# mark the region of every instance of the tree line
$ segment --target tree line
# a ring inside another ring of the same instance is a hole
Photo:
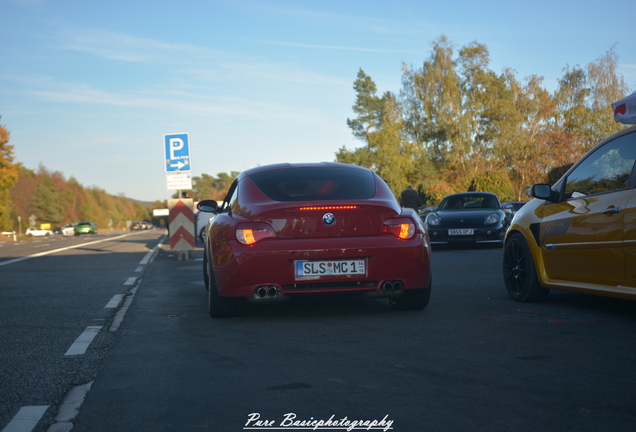
[[[114,196],[97,187],[85,187],[72,177],[67,180],[62,173],[49,171],[41,164],[36,171],[26,168],[16,161],[13,154],[14,146],[9,144],[10,133],[4,125],[0,125],[0,231],[9,231],[22,232],[33,223],[37,226],[50,223],[53,228],[62,226],[69,222],[91,221],[101,228],[125,228],[127,221],[138,220],[150,220],[150,208],[137,201],[121,196]]]
[[[379,95],[374,81],[361,68],[354,83],[356,99],[352,108],[357,117],[346,121],[353,134],[363,142],[363,146],[352,150],[342,147],[336,155],[337,161],[361,165],[372,169],[385,179],[396,195],[409,184],[415,186],[429,204],[436,204],[448,193],[473,190],[485,190],[497,193],[502,200],[524,199],[526,186],[539,182],[554,182],[566,168],[599,141],[624,127],[614,122],[611,104],[631,93],[622,76],[617,75],[618,56],[613,47],[595,61],[585,66],[565,66],[556,90],[551,93],[543,87],[543,77],[533,75],[519,82],[514,70],[507,68],[498,74],[489,69],[489,52],[485,45],[473,42],[459,49],[443,35],[434,40],[430,55],[419,67],[403,64],[401,88],[397,93],[389,92]]]

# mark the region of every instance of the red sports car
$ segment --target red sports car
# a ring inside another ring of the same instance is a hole
[[[317,163],[313,164],[281,164],[257,167],[243,172],[236,178],[220,208],[214,200],[200,201],[198,210],[217,214],[208,225],[203,267],[206,286],[209,294],[209,312],[212,317],[234,316],[241,314],[246,299],[252,303],[264,303],[289,299],[295,296],[335,293],[348,293],[387,298],[395,309],[424,309],[429,302],[431,286],[431,250],[429,240],[421,219],[414,210],[401,207],[385,182],[371,170],[351,165],[336,163]]]

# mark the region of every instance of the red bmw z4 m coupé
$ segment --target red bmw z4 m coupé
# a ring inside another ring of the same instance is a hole
[[[388,298],[393,308],[403,310],[424,309],[429,302],[431,287],[431,250],[429,240],[420,216],[412,209],[402,208],[386,183],[371,170],[352,165],[337,163],[314,163],[310,164],[281,164],[257,167],[243,172],[236,178],[222,204],[209,200],[199,201],[198,210],[216,214],[208,223],[203,266],[211,317],[239,316],[247,299],[251,303],[264,303],[284,300],[299,296],[345,293]]]

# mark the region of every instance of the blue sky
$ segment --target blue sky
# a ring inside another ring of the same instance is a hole
[[[432,42],[443,34],[459,47],[475,41],[488,46],[492,70],[499,73],[506,67],[516,70],[519,81],[532,74],[544,77],[544,87],[553,92],[565,66],[583,66],[596,60],[614,46],[620,58],[619,72],[632,90],[636,90],[636,38],[632,35],[636,18],[636,2],[570,1],[408,1],[284,0],[186,1],[0,0],[0,123],[10,131],[17,161],[34,170],[40,165],[76,179],[86,187],[94,186],[138,200],[168,199],[174,192],[167,190],[164,157],[164,134],[189,133],[193,175],[227,173],[270,163],[331,161],[340,147],[352,149],[363,144],[352,137],[345,120],[355,116],[351,109],[355,99],[353,83],[360,68],[377,83],[379,92],[400,92],[402,63],[417,67],[430,56]]]

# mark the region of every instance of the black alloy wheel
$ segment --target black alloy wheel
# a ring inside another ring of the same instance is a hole
[[[510,297],[516,301],[523,302],[535,302],[544,300],[549,293],[549,290],[541,287],[536,272],[534,261],[529,247],[526,241],[522,235],[518,233],[513,233],[506,242],[504,247],[503,268],[504,279],[507,291]]]

